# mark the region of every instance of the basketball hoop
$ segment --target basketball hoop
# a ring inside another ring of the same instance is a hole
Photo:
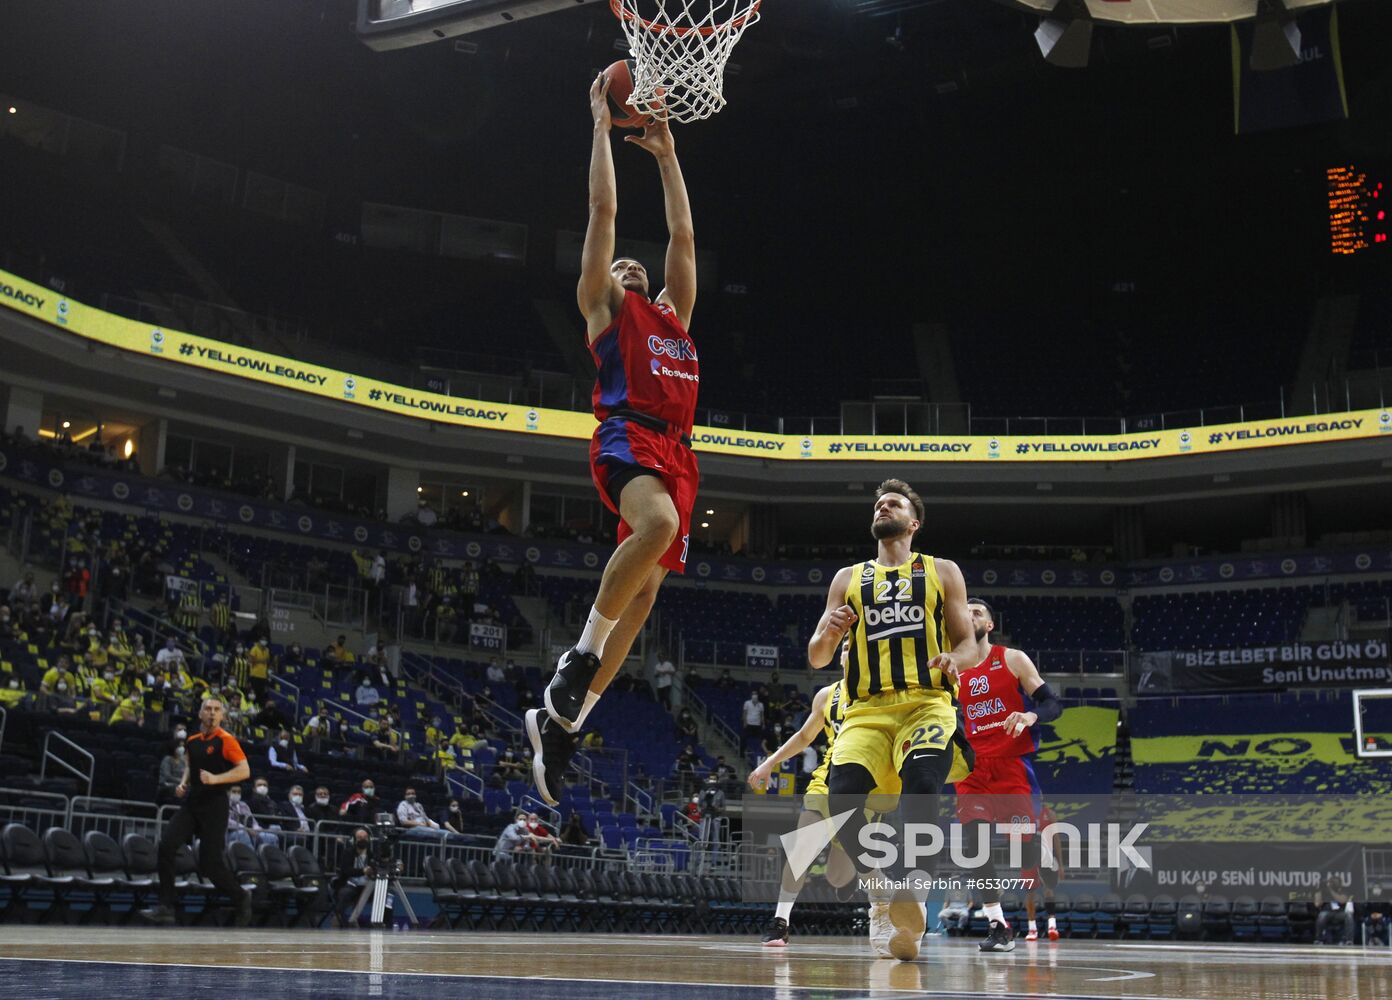
[[[761,0],[610,0],[611,7],[623,27],[634,63],[634,89],[627,103],[641,115],[687,123],[711,117],[724,107],[723,73],[731,52],[745,29],[758,20]]]

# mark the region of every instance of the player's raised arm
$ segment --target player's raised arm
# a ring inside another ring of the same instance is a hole
[[[789,737],[785,742],[750,773],[748,780],[750,787],[759,792],[766,788],[774,769],[812,744],[823,726],[826,702],[834,685],[829,685],[820,689],[814,697],[808,716],[800,728]]]
[[[808,650],[809,663],[813,669],[820,669],[832,661],[840,643],[857,619],[857,615],[846,602],[845,598],[853,567],[843,567],[836,575],[830,585],[826,608],[809,643]]]
[[[616,179],[610,140],[611,120],[607,94],[609,82],[602,72],[590,88],[590,105],[594,122],[589,180],[589,215],[581,262],[581,274],[577,290],[578,307],[586,320],[588,338],[591,343],[610,326],[622,303],[623,292],[611,275],[615,244],[615,222],[617,211]]]
[[[689,330],[697,292],[697,278],[693,222],[688,194],[675,149],[673,138],[667,121],[655,121],[646,127],[642,136],[626,136],[625,141],[638,145],[652,153],[657,160],[663,184],[666,219],[669,232],[669,243],[665,263],[664,288],[656,300],[668,303],[676,313],[683,328]]]

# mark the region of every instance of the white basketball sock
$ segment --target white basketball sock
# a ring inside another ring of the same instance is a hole
[[[582,727],[594,705],[600,700],[601,694],[592,691],[586,693],[583,707],[575,724],[575,731],[577,731]]]
[[[1001,905],[998,901],[997,903],[987,903],[983,907],[984,912],[988,920],[1005,924],[1006,922]]]
[[[787,901],[781,901],[776,905],[775,917],[783,919],[786,922],[790,921],[791,914],[795,901],[789,900]]]
[[[592,653],[596,656],[602,656],[604,645],[610,633],[617,624],[617,620],[610,620],[601,615],[596,608],[592,607],[581,635],[575,647],[580,654]]]

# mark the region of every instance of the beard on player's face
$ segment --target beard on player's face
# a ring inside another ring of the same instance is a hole
[[[877,516],[872,522],[872,536],[877,540],[881,541],[895,539],[910,532],[911,519],[906,516],[897,516],[893,514],[882,517]]]
[[[978,623],[975,628],[974,634],[976,642],[980,642],[988,633],[989,629],[983,624]]]

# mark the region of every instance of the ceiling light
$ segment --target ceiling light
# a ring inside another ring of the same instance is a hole
[[[64,420],[61,425],[64,430],[71,428],[71,422],[67,420]]]
[[[131,458],[134,453],[135,447],[133,439],[128,438],[125,443],[123,451],[124,458],[128,459]]]
[[[704,528],[709,528],[711,523],[704,521],[702,522],[701,523],[701,527]]]
[[[15,106],[10,106],[7,111],[12,115],[17,113],[17,109]]]
[[[706,512],[707,515],[714,515],[715,512],[714,509],[707,509]]]
[[[417,493],[422,493],[423,491],[423,486],[419,486],[415,489]]]

